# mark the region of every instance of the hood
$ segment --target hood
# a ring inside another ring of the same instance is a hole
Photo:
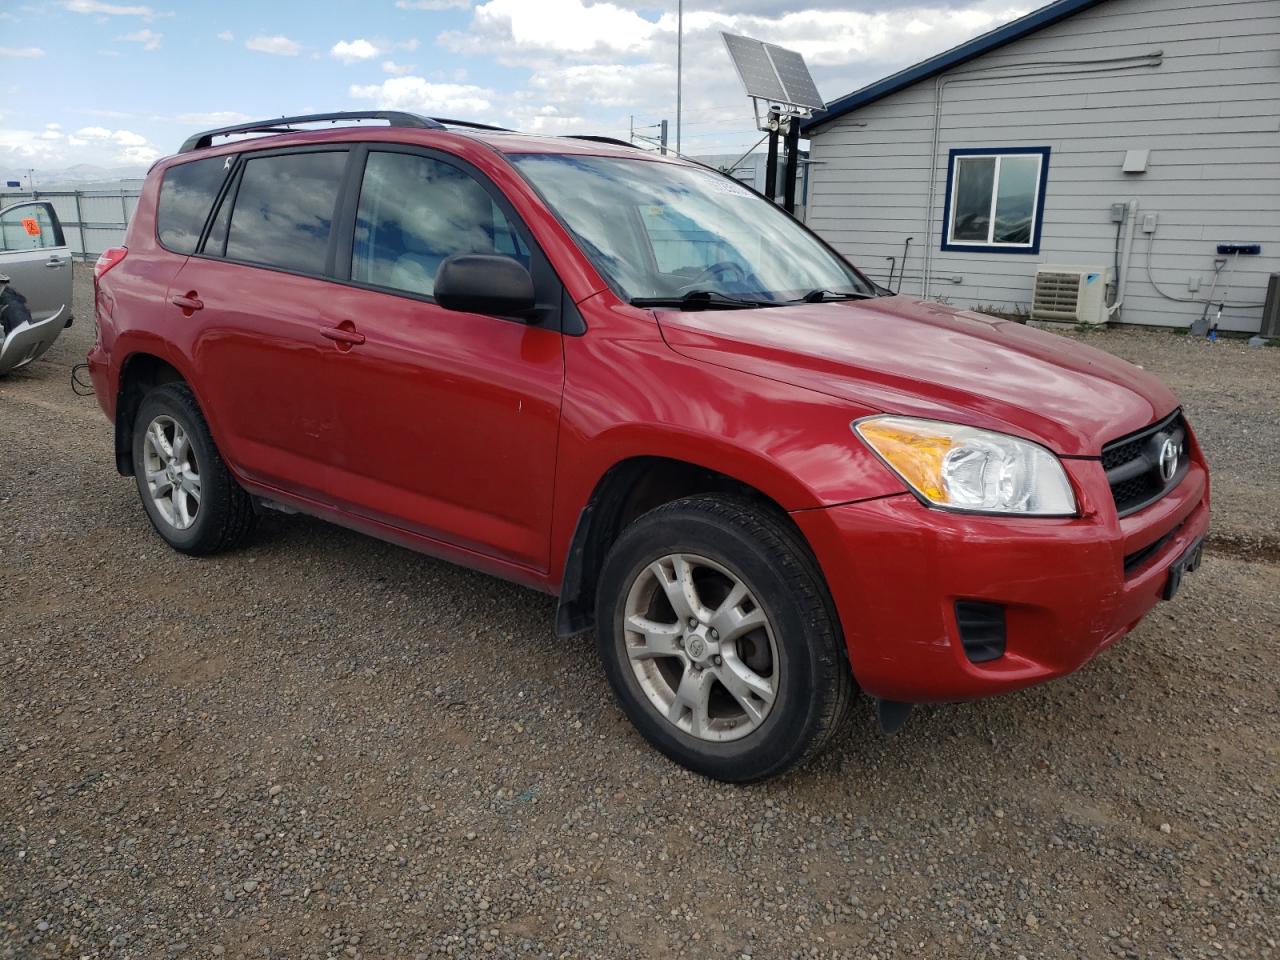
[[[965,423],[1032,439],[1065,456],[1098,456],[1104,443],[1143,427],[1173,411],[1178,400],[1164,384],[1136,366],[1090,346],[1014,322],[904,296],[754,310],[659,311],[656,316],[670,348],[687,357],[815,390],[852,403],[854,416],[875,412],[889,412]]]

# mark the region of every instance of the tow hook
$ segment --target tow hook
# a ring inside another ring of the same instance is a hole
[[[877,717],[881,731],[885,735],[892,735],[903,727],[913,708],[914,704],[897,701],[882,699],[877,699]]]

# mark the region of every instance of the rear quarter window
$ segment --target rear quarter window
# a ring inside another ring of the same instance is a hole
[[[175,252],[189,254],[195,252],[203,227],[227,173],[224,157],[215,157],[177,165],[166,170],[162,181],[157,210],[157,232],[161,245]]]

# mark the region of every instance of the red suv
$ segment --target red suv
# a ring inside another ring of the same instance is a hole
[[[1072,672],[1130,629],[1197,564],[1210,513],[1207,465],[1172,392],[1148,374],[1107,354],[1023,325],[879,289],[807,228],[728,175],[598,138],[536,137],[395,112],[298,118],[201,133],[150,171],[124,247],[106,252],[96,267],[97,340],[88,358],[101,406],[114,423],[117,469],[132,476],[158,534],[183,553],[207,554],[242,543],[262,507],[305,512],[558,595],[557,633],[591,630],[619,703],[654,746],[694,770],[722,780],[751,781],[781,773],[832,737],[858,688],[877,699],[882,728],[895,729],[913,703],[964,700],[1017,689]],[[376,118],[389,123],[281,131],[289,123]],[[257,131],[278,134],[212,145],[215,136]]]

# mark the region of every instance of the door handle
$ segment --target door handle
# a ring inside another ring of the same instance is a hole
[[[197,296],[195,291],[190,291],[184,295],[175,295],[171,297],[171,303],[176,306],[182,309],[185,315],[189,316],[194,312],[203,308],[204,304]]]
[[[60,268],[66,261],[56,257],[52,257],[46,261],[46,267],[51,268]]]
[[[340,326],[320,330],[321,335],[342,345],[351,346],[365,343],[366,337],[349,326]]]

